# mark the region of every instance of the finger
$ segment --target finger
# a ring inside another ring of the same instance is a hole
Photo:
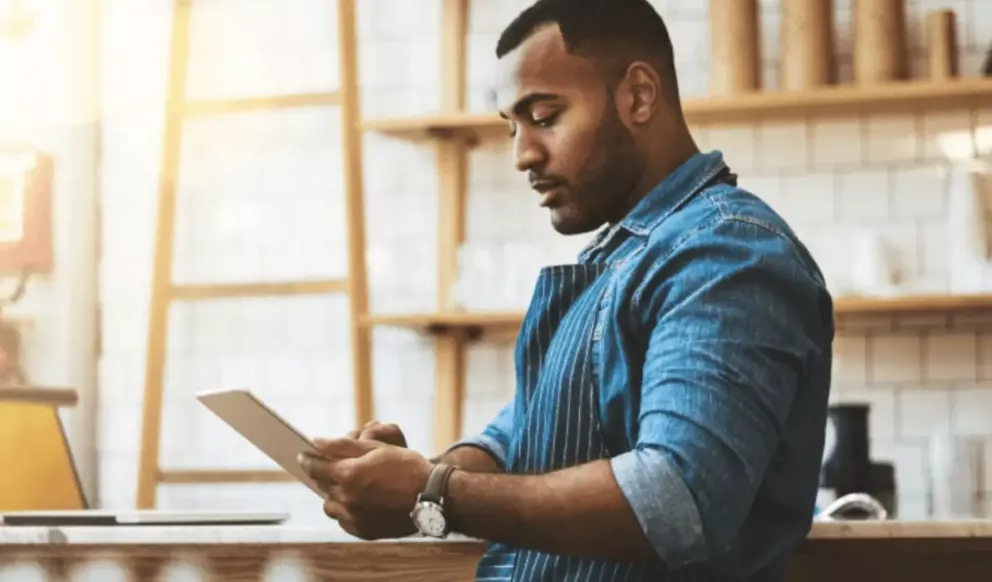
[[[345,459],[333,460],[304,453],[300,458],[301,466],[306,474],[310,476],[324,492],[329,492],[331,487],[344,483],[352,479],[356,463],[355,459]]]
[[[398,426],[392,424],[380,425],[363,430],[359,440],[374,440],[395,446],[406,448],[407,445],[404,436]]]
[[[354,537],[361,539],[357,526],[353,521],[349,520],[338,520],[339,525],[345,532]]]
[[[323,487],[323,483],[337,483],[333,477],[334,473],[332,463],[330,460],[307,453],[301,453],[297,459],[303,472]]]
[[[315,440],[314,444],[321,455],[327,458],[334,459],[342,459],[359,457],[382,445],[374,440],[360,440],[344,438],[338,438],[327,440]]]
[[[391,425],[384,425],[378,424],[373,426],[364,428],[361,432],[359,439],[379,440],[385,436],[390,436],[391,433],[395,432],[391,427]]]
[[[353,524],[353,517],[343,504],[333,500],[326,500],[323,506],[324,513],[329,517],[339,522],[348,522]]]
[[[346,436],[346,438],[351,439],[356,439],[360,438],[362,433],[362,429],[355,429],[353,430],[348,432]]]
[[[340,504],[344,504],[344,495],[343,490],[338,484],[328,483],[321,487],[325,494],[325,501],[331,501]]]
[[[363,428],[368,429],[377,426],[381,424],[379,421],[375,420],[371,420],[365,424]]]

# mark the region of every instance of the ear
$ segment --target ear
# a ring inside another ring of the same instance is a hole
[[[661,79],[653,67],[643,61],[634,61],[628,68],[623,83],[626,93],[625,106],[629,107],[627,114],[631,123],[637,125],[647,124],[653,117],[660,104],[662,97],[662,90]]]

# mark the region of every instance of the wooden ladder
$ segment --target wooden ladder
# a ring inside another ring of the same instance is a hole
[[[189,56],[189,32],[191,0],[174,0],[167,101],[162,154],[150,306],[137,502],[139,509],[155,508],[158,485],[164,483],[268,483],[290,481],[291,477],[283,471],[205,470],[164,471],[159,465],[163,394],[169,310],[173,300],[194,301],[226,298],[347,293],[349,300],[354,377],[355,423],[359,426],[372,419],[371,337],[366,321],[368,308],[363,199],[361,115],[358,89],[355,0],[335,0],[338,4],[340,91],[225,100],[191,101],[186,99],[186,81]],[[183,123],[186,117],[322,105],[340,106],[348,247],[348,274],[346,279],[207,285],[176,285],[172,280],[177,184],[179,180]]]

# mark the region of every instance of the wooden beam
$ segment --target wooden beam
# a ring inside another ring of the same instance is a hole
[[[266,111],[295,108],[337,105],[340,97],[338,92],[320,92],[316,93],[293,94],[231,99],[214,99],[190,101],[186,101],[183,106],[184,115],[189,117],[249,112],[254,111]]]
[[[368,314],[368,290],[365,251],[366,244],[365,227],[363,164],[363,134],[361,128],[361,109],[359,89],[355,0],[337,0],[339,34],[340,105],[344,178],[348,244],[348,291],[351,325],[351,342],[354,382],[355,426],[361,426],[374,418],[373,383],[371,352],[371,329],[362,322]]]
[[[168,327],[169,296],[171,288],[177,189],[182,139],[182,106],[185,97],[189,47],[189,24],[191,7],[188,0],[174,0],[170,63],[162,149],[154,258],[151,291],[141,439],[138,474],[137,503],[139,509],[155,508],[161,431],[164,373]]]
[[[329,279],[325,280],[274,282],[218,284],[189,284],[173,285],[171,289],[171,299],[188,301],[218,299],[239,297],[255,297],[328,294],[345,292],[347,288],[347,279]]]

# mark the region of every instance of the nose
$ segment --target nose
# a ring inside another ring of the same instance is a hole
[[[521,172],[527,172],[541,167],[546,161],[546,152],[543,146],[529,136],[527,131],[522,129],[518,129],[518,133],[514,138],[514,164],[516,169]]]

